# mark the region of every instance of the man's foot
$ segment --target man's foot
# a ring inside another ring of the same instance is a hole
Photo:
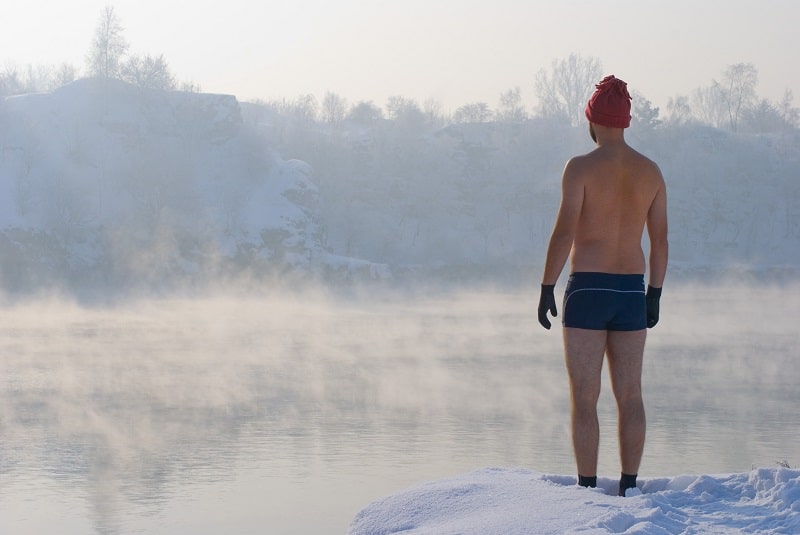
[[[637,474],[628,474],[622,473],[619,485],[619,496],[624,497],[627,489],[636,488],[636,484]]]
[[[585,487],[591,488],[595,488],[597,485],[597,476],[584,476],[578,475],[578,485]]]

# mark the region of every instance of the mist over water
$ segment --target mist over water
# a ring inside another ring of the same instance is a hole
[[[466,291],[420,297],[378,292],[348,299],[317,293],[135,301],[119,307],[90,308],[52,299],[21,303],[0,309],[0,470],[2,474],[0,528],[1,532],[32,533],[57,529],[63,533],[219,533],[262,533],[266,526],[279,533],[343,532],[352,516],[368,502],[414,483],[489,466],[520,466],[545,472],[574,473],[568,426],[568,389],[559,328],[546,332],[535,323],[536,289],[515,291]],[[652,476],[743,471],[781,461],[800,463],[796,354],[800,336],[793,322],[800,312],[797,284],[779,288],[689,287],[664,289],[662,321],[649,335],[643,380],[650,427],[641,473]],[[606,376],[601,401],[601,474],[618,473],[613,400]]]

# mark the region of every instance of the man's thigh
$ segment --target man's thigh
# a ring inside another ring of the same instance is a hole
[[[641,380],[644,348],[647,333],[646,329],[634,331],[607,331],[607,345],[606,349],[609,363],[609,372],[615,394],[619,396],[634,395],[641,395]]]
[[[573,391],[599,394],[602,368],[607,342],[607,331],[565,327],[564,332],[565,356],[568,373]]]

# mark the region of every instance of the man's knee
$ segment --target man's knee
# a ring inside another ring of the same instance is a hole
[[[583,411],[588,410],[595,411],[599,400],[600,388],[586,388],[584,389],[573,389],[572,396],[573,407],[577,410],[581,410]]]
[[[631,389],[616,390],[614,393],[616,401],[621,410],[624,409],[629,409],[636,410],[643,406],[643,400],[641,388],[629,388]]]

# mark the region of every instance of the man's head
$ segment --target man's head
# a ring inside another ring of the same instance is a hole
[[[597,86],[595,91],[589,100],[584,113],[591,123],[612,128],[627,128],[630,124],[631,117],[630,113],[631,105],[631,98],[627,90],[627,84],[613,75],[605,77]]]

